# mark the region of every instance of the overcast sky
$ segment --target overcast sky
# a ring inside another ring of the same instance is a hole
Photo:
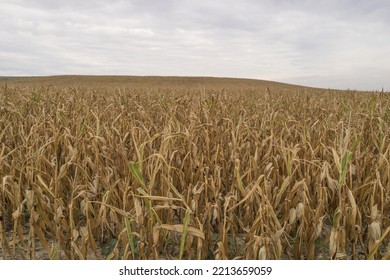
[[[390,90],[390,1],[386,0],[249,0],[164,0],[130,0],[126,1],[114,0],[107,1],[77,0],[58,1],[54,0],[0,0],[0,76],[74,74],[163,75],[244,77],[270,80],[328,88],[381,89]]]

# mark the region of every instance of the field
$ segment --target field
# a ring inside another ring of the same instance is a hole
[[[0,258],[11,259],[390,259],[390,94],[381,92],[364,92],[317,89],[263,81],[231,79],[156,77],[67,77],[0,79]]]

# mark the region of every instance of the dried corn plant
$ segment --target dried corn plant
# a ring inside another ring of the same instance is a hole
[[[84,87],[48,87],[23,85],[2,85],[0,90],[0,257],[23,259],[288,259],[390,259],[390,96],[384,94],[308,89],[229,88],[225,89],[173,88],[116,88],[111,85],[103,90],[91,85]]]

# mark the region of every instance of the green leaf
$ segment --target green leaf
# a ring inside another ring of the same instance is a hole
[[[339,187],[340,187],[345,184],[345,179],[348,165],[350,161],[352,156],[352,152],[347,150],[344,154],[341,161],[341,173],[339,179]]]
[[[138,163],[134,162],[131,161],[129,165],[131,173],[132,173],[135,178],[136,178],[137,182],[139,182],[143,188],[146,188],[145,182],[141,173],[140,166]]]
[[[191,210],[187,209],[185,214],[183,226],[183,230],[180,242],[180,247],[179,258],[181,261],[184,251],[185,243],[187,232],[187,230],[190,218]]]
[[[133,236],[130,222],[128,218],[129,217],[124,217],[125,221],[126,229],[128,237],[131,250],[132,258],[135,259],[135,252]]]

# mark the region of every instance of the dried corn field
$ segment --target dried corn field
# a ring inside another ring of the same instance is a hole
[[[390,259],[390,96],[382,93],[366,93],[308,89],[252,88],[219,89],[207,88],[162,88],[158,89],[114,87],[98,90],[93,87],[17,86],[10,83],[0,87],[0,258],[7,259],[277,259]]]

